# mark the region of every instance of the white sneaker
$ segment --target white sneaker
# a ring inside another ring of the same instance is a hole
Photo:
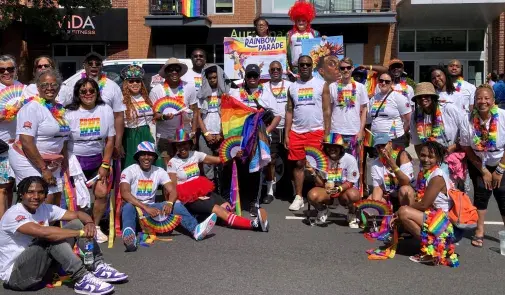
[[[96,226],[96,232],[97,230],[96,237],[97,243],[104,243],[108,241],[108,237],[102,232],[99,226]]]
[[[97,278],[91,273],[87,273],[82,279],[75,283],[74,288],[75,293],[79,294],[96,295],[102,295],[111,293],[114,289],[114,287],[108,283],[101,280]]]
[[[322,225],[326,224],[326,222],[328,218],[329,209],[327,207],[326,209],[319,211],[318,211],[316,220],[316,224],[318,225]]]
[[[194,239],[198,241],[201,240],[211,231],[215,224],[217,220],[217,215],[213,212],[208,218],[201,223],[197,225],[197,226],[194,231],[193,235]]]
[[[302,197],[298,195],[296,195],[294,200],[289,207],[289,210],[292,211],[297,211],[303,208],[304,208],[304,201]]]
[[[355,229],[359,228],[359,219],[357,219],[355,214],[349,213],[348,212],[347,219],[347,220],[349,224],[349,228],[351,228]]]

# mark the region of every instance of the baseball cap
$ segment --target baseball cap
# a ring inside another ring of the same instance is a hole
[[[388,133],[376,133],[373,137],[374,147],[376,147],[378,145],[384,145],[388,143],[391,139]]]
[[[259,75],[261,74],[261,71],[258,65],[254,64],[250,64],[246,66],[245,72],[246,76],[248,73],[255,73]]]
[[[84,58],[84,60],[85,62],[93,59],[99,59],[97,60],[103,61],[103,59],[104,59],[102,55],[101,55],[96,52],[91,52],[87,54]]]

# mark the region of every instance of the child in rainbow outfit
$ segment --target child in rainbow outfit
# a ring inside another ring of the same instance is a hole
[[[335,133],[331,133],[323,139],[323,151],[328,161],[328,166],[323,173],[319,173],[315,172],[314,168],[307,164],[306,170],[313,176],[316,187],[310,190],[307,197],[309,202],[317,209],[318,213],[316,221],[316,225],[324,225],[328,217],[329,210],[327,206],[333,204],[335,199],[343,206],[347,206],[349,210],[348,218],[349,228],[358,228],[358,221],[355,215],[355,207],[352,205],[360,200],[360,194],[356,186],[359,180],[359,171],[357,162],[355,158],[349,154],[344,152],[344,141],[341,135]]]
[[[186,207],[191,213],[205,216],[209,215],[217,215],[218,218],[224,221],[227,226],[234,228],[268,232],[269,224],[267,218],[267,211],[263,208],[259,208],[257,217],[253,220],[236,215],[224,208],[231,206],[221,196],[214,193],[214,184],[204,176],[200,176],[199,165],[201,163],[212,165],[216,165],[221,163],[220,157],[211,156],[201,152],[191,150],[192,141],[188,134],[182,129],[176,130],[176,136],[173,142],[176,154],[169,162],[167,166],[167,171],[172,182],[176,185],[177,197]]]
[[[289,17],[294,24],[292,29],[287,33],[287,50],[288,72],[289,73],[296,77],[298,70],[298,60],[302,53],[302,40],[315,38],[320,36],[319,32],[311,28],[310,23],[314,20],[316,12],[312,3],[304,0],[298,0],[290,9],[288,13]]]
[[[130,166],[123,170],[121,175],[120,184],[121,196],[125,202],[122,208],[121,216],[122,218],[122,236],[127,252],[136,251],[137,247],[136,224],[138,218],[138,214],[135,208],[140,208],[144,214],[153,217],[160,215],[166,215],[173,214],[182,216],[181,225],[191,234],[195,240],[202,240],[212,229],[216,221],[216,215],[211,213],[206,220],[199,224],[194,217],[190,214],[182,203],[177,200],[177,195],[171,182],[167,174],[163,169],[152,165],[158,158],[153,142],[143,142],[138,145],[134,158],[137,163]],[[166,201],[159,203],[155,203],[155,199],[156,191],[159,185],[163,186],[163,191]]]

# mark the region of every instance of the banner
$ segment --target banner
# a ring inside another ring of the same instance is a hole
[[[224,69],[227,76],[231,79],[241,79],[245,78],[245,69],[248,64],[257,64],[261,70],[261,79],[269,79],[268,69],[271,62],[276,61],[280,61],[285,73],[286,67],[286,37],[226,37],[224,40]]]
[[[320,76],[317,70],[320,57],[329,56],[336,56],[339,60],[343,59],[344,55],[344,51],[343,36],[335,36],[331,37],[327,37],[324,41],[321,37],[310,39],[306,39],[302,40],[302,55],[308,55],[312,57],[314,70],[313,76],[316,77],[320,77]]]

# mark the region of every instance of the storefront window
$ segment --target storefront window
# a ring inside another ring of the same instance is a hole
[[[417,52],[452,51],[466,51],[466,30],[442,30],[438,31],[417,31],[417,38],[416,42]]]
[[[287,13],[288,12],[290,7],[294,4],[295,0],[272,0],[273,2],[273,11],[276,12],[283,12]]]
[[[415,31],[400,31],[399,34],[399,51],[402,52],[414,52],[415,50]]]
[[[484,47],[485,31],[483,30],[469,30],[468,33],[468,50],[471,51],[484,51]]]
[[[233,1],[235,0],[215,0],[215,12],[216,14],[221,13],[233,13],[234,2]]]
[[[484,62],[482,61],[468,61],[468,76],[467,81],[477,86],[483,84],[484,82]]]
[[[84,56],[91,52],[92,50],[92,49],[91,45],[68,45],[68,56]]]
[[[404,65],[404,70],[407,74],[407,77],[414,79],[415,63],[414,61],[403,61]]]

